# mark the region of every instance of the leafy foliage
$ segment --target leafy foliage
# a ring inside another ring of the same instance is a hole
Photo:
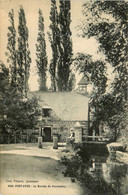
[[[7,48],[8,52],[6,53],[7,57],[7,61],[9,64],[9,68],[5,68],[7,67],[1,62],[0,63],[0,133],[10,133],[10,134],[14,133],[14,134],[18,132],[19,134],[23,130],[29,129],[34,127],[34,124],[38,123],[37,122],[37,116],[40,114],[38,108],[38,103],[36,99],[35,98],[31,99],[27,99],[28,84],[30,64],[31,61],[29,48],[28,41],[28,29],[26,25],[26,22],[25,15],[23,7],[20,7],[19,16],[19,23],[18,30],[19,34],[18,41],[18,50],[16,50],[16,33],[14,23],[14,11],[9,12],[9,16],[11,25],[8,28],[9,31],[7,35],[8,39]]]
[[[52,87],[53,91],[56,91],[57,89],[57,72],[58,66],[57,68],[59,54],[58,47],[58,43],[57,45],[58,41],[59,34],[58,19],[58,14],[56,5],[56,1],[55,0],[51,0],[51,6],[50,17],[51,23],[49,27],[51,32],[48,32],[49,40],[51,45],[52,51],[52,59],[50,63],[50,66],[49,71],[51,75]]]
[[[128,5],[126,1],[91,1],[83,4],[83,13],[85,18],[81,26],[79,27],[82,31],[82,36],[90,38],[91,37],[95,37],[98,41],[100,46],[99,49],[101,51],[105,54],[106,59],[104,59],[114,67],[114,71],[117,75],[114,80],[111,86],[112,89],[110,93],[99,96],[92,100],[93,105],[97,104],[100,109],[96,108],[95,117],[96,121],[102,120],[106,120],[114,132],[116,132],[115,139],[116,140],[121,130],[121,120],[125,120],[126,113],[125,113],[127,105],[126,103],[127,97],[127,73],[128,75],[127,68],[127,34],[126,36],[127,28],[127,13]]]
[[[75,68],[76,66],[76,71],[78,71],[86,76],[88,76],[89,74],[90,79],[93,84],[93,90],[91,95],[90,106],[91,113],[93,117],[91,119],[91,126],[89,134],[91,135],[92,134],[92,130],[93,128],[96,132],[96,134],[99,134],[99,126],[101,122],[103,119],[104,115],[101,114],[103,114],[103,110],[101,105],[100,102],[103,96],[103,95],[106,91],[107,83],[106,64],[102,61],[99,60],[95,61],[92,60],[92,56],[88,54],[78,53],[75,58],[74,62]]]
[[[115,90],[117,94],[120,87],[121,92],[120,96],[121,95],[126,99],[127,93],[126,95],[127,81],[127,13],[128,5],[126,1],[117,1],[115,2],[111,1],[95,2],[91,1],[90,3],[86,3],[83,5],[84,9],[83,12],[87,18],[84,22],[88,21],[82,30],[83,30],[83,36],[87,36],[90,37],[94,36],[99,42],[100,44],[100,48],[104,53],[106,57],[106,60],[114,67],[114,71],[115,71],[119,74],[116,84],[117,85],[119,86],[118,89],[115,87],[113,87]],[[90,14],[92,14],[93,18],[93,22],[91,22]],[[105,15],[102,14],[105,13]]]
[[[70,12],[71,6],[70,1],[62,1],[60,0],[60,8],[59,19],[60,35],[60,39],[58,43],[60,56],[59,55],[58,68],[58,89],[61,91],[65,90],[64,91],[68,90],[68,83],[71,69],[70,71],[70,69],[72,53],[72,49],[71,32],[70,28],[71,18]]]
[[[85,187],[85,195],[87,191],[87,188],[91,190],[92,193],[103,194],[103,193],[106,194],[122,194],[120,190],[121,182],[120,183],[120,178],[125,176],[125,174],[123,173],[119,175],[119,172],[115,173],[115,180],[110,183],[107,183],[101,174],[95,171],[93,174],[89,172],[90,162],[90,156],[87,149],[86,151],[84,148],[78,147],[74,150],[70,150],[66,149],[67,150],[62,150],[60,154],[60,160],[65,166],[65,171],[63,172],[64,176],[72,177],[77,179],[77,180],[81,182],[82,186]]]
[[[0,91],[0,114],[2,118],[2,119],[0,122],[0,127],[2,128],[2,132],[14,132],[24,130],[29,128],[33,128],[33,127],[37,120],[37,116],[39,115],[38,107],[38,103],[36,99],[23,99],[16,87],[12,87],[9,82],[8,76],[9,71],[5,66],[5,65],[1,63],[0,65],[1,73],[0,82],[1,86]]]
[[[53,57],[50,64],[50,71],[53,83],[53,89],[55,90],[62,91],[66,91],[71,90],[71,83],[69,80],[70,80],[71,68],[70,68],[72,61],[71,62],[72,54],[72,49],[71,32],[70,27],[71,19],[70,12],[71,8],[70,1],[59,0],[60,4],[59,7],[60,11],[58,15],[56,4],[56,1],[50,1],[52,2],[51,6],[50,19],[52,23],[51,23],[50,27],[51,33],[49,33],[49,39],[51,44],[53,55]],[[70,88],[69,86],[69,82],[70,82]]]
[[[38,29],[38,34],[36,48],[36,53],[37,57],[36,61],[38,70],[39,80],[39,89],[42,91],[46,91],[47,89],[46,85],[46,81],[47,77],[46,78],[47,64],[46,45],[45,39],[44,28],[44,19],[42,13],[42,12],[39,8],[39,12]]]
[[[88,54],[78,53],[77,54],[75,58],[74,63],[76,70],[77,71],[78,71],[86,76],[88,76],[89,73],[90,79],[93,83],[94,87],[93,92],[94,90],[94,93],[99,95],[104,93],[106,91],[107,83],[106,85],[107,81],[106,68],[106,64],[102,61],[99,60],[95,61],[92,60],[92,56]]]
[[[75,75],[74,73],[70,73],[70,75],[68,83],[68,91],[72,91],[75,87],[76,80]]]
[[[16,86],[17,84],[16,85],[17,81],[17,63],[16,58],[17,60],[16,55],[17,55],[16,46],[16,32],[14,22],[14,11],[13,9],[9,12],[10,26],[8,27],[8,31],[9,31],[7,35],[8,39],[8,41],[7,48],[8,52],[6,52],[7,60],[8,65],[9,63],[10,71],[10,75],[11,81],[10,81],[12,85]]]
[[[19,13],[19,20],[18,31],[19,35],[18,38],[18,49],[17,54],[18,72],[18,79],[19,89],[23,95],[27,96],[28,86],[28,81],[30,73],[29,74],[30,68],[31,59],[30,57],[30,53],[28,41],[28,35],[29,37],[28,29],[26,23],[25,13],[23,8],[21,5]]]
[[[0,60],[0,94],[1,94],[7,90],[9,86],[9,70]]]

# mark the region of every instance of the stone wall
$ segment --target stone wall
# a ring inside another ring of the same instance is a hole
[[[116,151],[116,159],[121,162],[128,164],[128,152],[126,152]]]
[[[61,135],[59,137],[59,141],[62,142],[66,142],[66,137],[69,137],[70,135],[70,129],[72,128],[74,133],[75,133],[75,129],[74,127],[77,121],[66,121],[56,120],[52,120],[52,121],[48,119],[49,120],[42,121],[38,123],[39,128],[42,127],[51,127],[51,138],[53,141],[53,134],[59,133],[57,134]],[[87,136],[88,135],[87,122],[88,121],[82,121],[80,122],[79,120],[82,130],[82,134],[83,136]]]

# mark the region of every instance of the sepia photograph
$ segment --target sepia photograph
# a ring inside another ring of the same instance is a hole
[[[23,0],[0,0],[0,195],[115,195],[128,195],[128,56],[128,0],[122,0]]]

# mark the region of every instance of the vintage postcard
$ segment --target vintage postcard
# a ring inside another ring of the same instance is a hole
[[[0,0],[0,195],[107,195],[111,194],[116,195],[128,195],[128,149],[127,145],[128,141],[128,96],[127,41],[128,3],[124,0],[117,1],[67,0]]]

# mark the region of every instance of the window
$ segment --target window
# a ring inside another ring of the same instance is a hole
[[[42,111],[42,116],[45,117],[50,117],[51,111],[51,109],[43,108]]]

